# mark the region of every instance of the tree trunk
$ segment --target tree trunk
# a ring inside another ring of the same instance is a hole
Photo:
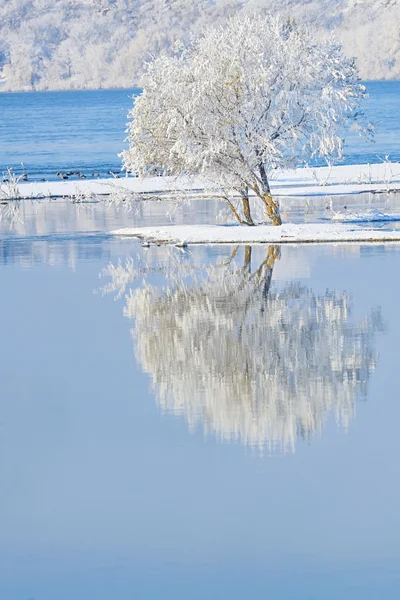
[[[260,162],[259,166],[259,170],[263,186],[263,195],[262,199],[264,203],[266,211],[267,216],[271,219],[272,225],[278,226],[282,224],[282,222],[279,211],[279,204],[272,197],[268,179],[264,164]]]
[[[277,226],[281,225],[282,221],[280,216],[278,203],[274,200],[269,192],[264,192],[263,199],[266,211],[267,216],[271,219],[272,225]]]
[[[252,219],[251,214],[249,201],[248,197],[246,198],[242,197],[243,209],[244,216],[248,225],[253,226],[255,225]]]
[[[245,223],[240,217],[233,204],[225,197],[223,197],[234,216],[237,221],[241,224],[245,224]]]
[[[248,190],[243,190],[242,192],[241,190],[241,195],[243,207],[243,213],[246,221],[248,225],[253,226],[255,225],[251,216],[251,212],[248,194]]]

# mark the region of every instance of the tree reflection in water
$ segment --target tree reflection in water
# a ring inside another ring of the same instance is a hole
[[[103,290],[123,293],[137,276],[145,276],[144,284],[127,292],[124,314],[134,320],[133,336],[137,359],[151,378],[155,394],[162,409],[185,417],[191,430],[201,424],[206,432],[213,432],[222,440],[237,440],[270,452],[294,450],[297,436],[308,438],[321,430],[328,416],[332,413],[338,423],[346,427],[355,413],[355,403],[358,398],[365,398],[369,376],[375,369],[377,358],[374,348],[375,334],[383,329],[380,311],[374,310],[362,320],[355,322],[350,318],[351,300],[346,292],[328,291],[319,295],[300,283],[294,282],[279,286],[272,283],[273,266],[280,254],[279,246],[270,246],[262,263],[252,270],[252,247],[245,247],[243,266],[237,266],[238,248],[234,251],[229,262],[201,269],[176,264],[170,269],[163,268],[167,283],[164,287],[150,285],[145,278],[155,268],[136,266],[130,258],[125,265],[110,266],[102,273],[111,277],[111,281]]]

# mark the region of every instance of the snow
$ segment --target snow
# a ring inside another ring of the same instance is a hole
[[[111,235],[138,237],[149,243],[174,243],[179,245],[190,244],[222,244],[226,243],[237,244],[265,243],[274,244],[292,243],[341,242],[400,242],[400,230],[386,230],[354,227],[348,224],[317,223],[311,224],[289,224],[279,226],[263,225],[252,227],[240,225],[175,225],[159,227],[128,228],[112,231]]]
[[[400,220],[400,213],[386,214],[376,210],[368,210],[364,212],[335,213],[331,223],[309,224],[287,224],[277,227],[262,225],[254,227],[227,225],[203,225],[130,228],[113,231],[112,234],[122,236],[134,236],[150,242],[187,243],[289,243],[312,242],[373,242],[400,241],[400,230],[385,230],[356,226],[351,223],[386,222]],[[400,165],[396,163],[384,163],[375,165],[345,165],[312,169],[304,168],[280,173],[272,182],[273,195],[280,197],[330,196],[366,192],[376,192],[400,189]],[[188,191],[193,195],[204,193],[203,185],[200,179],[182,179],[178,181],[171,177],[125,178],[120,179],[86,180],[78,183],[70,181],[31,183],[22,183],[18,185],[19,197],[65,197],[77,195],[86,196],[108,195],[126,190],[149,197],[155,194],[164,195],[167,199],[177,186]]]
[[[203,185],[200,181],[183,178],[176,182],[175,178],[169,177],[152,177],[144,178],[122,177],[119,179],[115,178],[99,179],[92,180],[88,179],[78,182],[71,180],[65,180],[46,182],[19,183],[18,188],[18,197],[34,199],[46,197],[50,198],[82,196],[106,196],[126,190],[136,193],[144,194],[167,193],[172,191],[178,183],[180,187],[186,190],[191,190],[202,189]],[[0,190],[6,188],[5,184],[0,184]]]
[[[344,56],[340,46],[333,38],[318,44],[307,29],[289,26],[279,14],[245,16],[237,14],[228,20],[224,28],[208,28],[200,38],[194,37],[187,49],[170,56],[163,54],[149,59],[142,91],[128,115],[128,148],[120,154],[125,171],[147,176],[150,168],[160,166],[167,174],[200,173],[210,189],[223,189],[228,204],[234,196],[241,195],[246,205],[232,210],[238,222],[253,223],[247,204],[249,189],[253,190],[267,210],[273,222],[280,222],[277,203],[270,199],[270,180],[272,174],[297,167],[300,160],[305,163],[315,157],[332,162],[342,154],[344,133],[350,129],[369,136],[372,127],[365,120],[361,104],[366,95],[366,89],[360,82],[355,61]]]
[[[343,2],[327,0],[268,0],[196,0],[74,0],[7,0],[0,3],[0,37],[2,41],[0,63],[6,83],[2,88],[8,91],[55,89],[130,87],[134,82],[138,83],[143,67],[143,57],[169,50],[176,39],[186,40],[208,25],[223,23],[228,16],[236,13],[249,14],[282,13],[283,17],[308,25],[317,39],[323,39],[333,31],[349,56],[357,56],[362,78],[367,80],[388,79],[400,79],[400,55],[399,34],[400,4],[394,0],[354,0]]]
[[[400,163],[382,163],[367,165],[339,165],[334,167],[304,168],[277,173],[271,181],[271,189],[275,197],[300,196],[329,196],[367,192],[385,192],[395,190],[400,190]],[[171,193],[177,188],[186,190],[195,194],[204,191],[204,183],[198,178],[182,178],[178,180],[172,177],[152,177],[144,178],[122,177],[118,179],[107,179],[85,180],[79,183],[75,181],[35,182],[19,183],[17,198],[70,197],[74,196],[109,195],[126,190],[140,194]],[[7,184],[0,184],[0,194],[7,190]]]

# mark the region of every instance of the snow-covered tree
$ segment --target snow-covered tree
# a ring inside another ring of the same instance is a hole
[[[341,157],[344,131],[350,126],[362,128],[357,122],[361,114],[359,103],[365,95],[365,87],[360,83],[354,59],[345,58],[339,44],[333,39],[320,43],[315,42],[307,30],[276,16],[251,16],[235,15],[224,26],[208,29],[186,47],[178,47],[173,57],[162,54],[149,62],[143,92],[130,112],[129,137],[130,147],[122,154],[124,167],[145,176],[156,166],[171,174],[200,175],[227,202],[238,221],[253,226],[249,198],[250,192],[262,202],[267,217],[277,226],[281,223],[278,204],[271,195],[270,178],[276,169],[285,169],[317,157],[333,160]],[[233,198],[239,196],[242,201],[242,215],[235,207]]]
[[[179,264],[176,254],[154,265],[128,259],[125,264],[110,265],[103,274],[111,278],[104,291],[126,297],[125,315],[133,321],[132,335],[137,359],[151,379],[154,392],[162,410],[185,417],[191,430],[199,426],[225,440],[235,439],[261,449],[294,451],[297,436],[309,438],[321,431],[328,416],[332,415],[345,428],[355,413],[356,399],[365,398],[369,377],[376,367],[375,334],[383,329],[380,311],[376,310],[359,320],[351,318],[351,299],[347,293],[338,291],[315,292],[297,282],[276,285],[272,279],[274,264],[281,252],[278,246],[270,246],[260,260],[255,261],[252,247],[233,251],[232,260],[202,269],[184,257]],[[166,284],[150,285],[157,266],[166,278]],[[144,279],[144,285],[131,284]]]

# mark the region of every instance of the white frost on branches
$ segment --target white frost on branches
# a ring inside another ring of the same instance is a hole
[[[362,77],[369,80],[400,78],[400,49],[399,40],[400,3],[396,0],[355,0],[343,2],[327,0],[168,0],[5,0],[0,5],[0,90],[105,88],[110,87],[129,87],[139,84],[144,59],[149,53],[156,54],[163,50],[169,51],[174,39],[181,38],[187,41],[191,34],[197,34],[207,25],[224,23],[229,16],[238,12],[242,15],[268,12],[280,12],[311,28],[319,40],[333,30],[344,46],[347,55],[357,55]]]
[[[344,131],[352,125],[363,131],[367,128],[360,123],[360,101],[366,95],[364,86],[360,82],[354,60],[345,57],[339,45],[333,38],[318,44],[305,29],[272,15],[262,17],[237,15],[230,19],[225,27],[210,28],[201,36],[194,38],[188,48],[178,45],[173,56],[162,54],[149,62],[142,95],[137,99],[130,114],[129,135],[130,148],[122,153],[124,168],[145,177],[157,168],[174,175],[200,175],[234,210],[232,198],[239,195],[243,201],[243,213],[234,215],[240,221],[253,225],[248,202],[249,189],[255,193],[264,206],[265,213],[275,225],[280,223],[277,203],[271,197],[269,180],[276,170],[298,166],[300,162],[320,157],[329,161],[341,158]]]

